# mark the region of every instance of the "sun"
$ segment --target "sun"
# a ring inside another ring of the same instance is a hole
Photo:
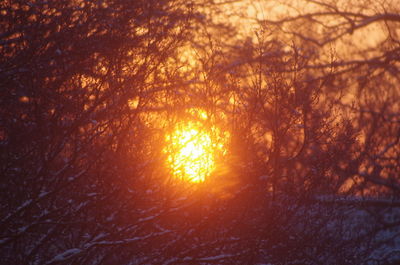
[[[216,168],[216,159],[222,154],[226,153],[225,146],[226,139],[228,135],[226,132],[222,133],[216,126],[206,129],[203,123],[208,117],[204,111],[190,111],[196,115],[197,119],[190,121],[184,121],[177,123],[171,133],[166,134],[166,146],[163,150],[167,155],[167,165],[171,172],[173,177],[182,180],[197,183],[204,182]]]

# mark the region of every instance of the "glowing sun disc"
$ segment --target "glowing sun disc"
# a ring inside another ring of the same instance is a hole
[[[166,146],[163,151],[167,154],[167,165],[171,172],[173,177],[186,181],[197,183],[205,181],[208,176],[216,169],[216,155],[224,146],[219,136],[215,133],[220,131],[214,127],[209,131],[202,127],[199,121],[186,121],[177,124],[172,132],[166,135]],[[199,117],[204,120],[207,118],[204,112],[200,112]]]

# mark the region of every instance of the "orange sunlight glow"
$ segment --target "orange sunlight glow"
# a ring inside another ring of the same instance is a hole
[[[172,173],[173,177],[186,181],[197,183],[204,182],[216,168],[216,161],[219,154],[226,154],[225,145],[226,141],[229,136],[228,132],[222,133],[216,126],[212,126],[208,131],[201,122],[208,119],[206,112],[199,110],[192,111],[190,113],[195,115],[197,119],[190,121],[181,122],[177,124],[172,132],[166,135],[166,146],[163,150],[167,155],[167,164]]]

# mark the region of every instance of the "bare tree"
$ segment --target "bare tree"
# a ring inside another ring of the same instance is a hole
[[[177,1],[55,1],[51,2],[35,1],[4,1],[0,4],[1,14],[1,36],[0,49],[2,56],[0,65],[1,85],[1,176],[1,197],[3,202],[1,210],[1,261],[10,264],[103,263],[111,260],[129,263],[132,258],[146,252],[146,246],[155,238],[168,233],[160,228],[156,230],[141,228],[152,224],[162,212],[162,206],[146,207],[146,198],[155,201],[157,196],[150,196],[145,185],[152,186],[150,181],[144,182],[140,177],[148,157],[148,140],[143,136],[145,125],[138,115],[146,104],[146,98],[180,80],[160,73],[180,67],[168,62],[177,55],[177,49],[188,36],[190,24],[194,17],[190,4]],[[115,253],[117,248],[135,247],[137,252]],[[129,105],[130,100],[138,101],[134,109]]]
[[[329,84],[326,90],[327,95],[336,95],[334,100],[341,104],[344,112],[351,117],[353,124],[357,126],[360,132],[359,138],[361,145],[357,154],[343,171],[350,172],[349,177],[359,184],[352,187],[363,193],[371,192],[378,186],[394,195],[398,193],[398,176],[399,166],[398,162],[399,134],[398,114],[399,110],[398,101],[399,41],[397,33],[400,24],[398,7],[395,2],[378,2],[371,5],[364,1],[353,3],[341,3],[330,1],[304,1],[303,8],[296,9],[289,0],[286,6],[290,11],[290,15],[273,20],[266,19],[259,22],[268,27],[277,27],[287,36],[298,40],[314,50],[315,60],[309,63],[307,67],[315,69],[320,77],[330,77]],[[333,73],[325,70],[334,67]],[[338,93],[342,93],[342,98],[337,97]]]
[[[240,5],[242,1],[71,1],[12,1],[0,3],[0,97],[0,162],[1,178],[0,245],[0,262],[10,264],[370,264],[388,264],[398,262],[399,214],[399,163],[398,12],[396,5],[388,3],[370,7],[366,2],[348,3],[304,1],[305,5],[298,5],[298,1],[279,2],[285,12],[274,17],[253,17],[252,31],[244,29],[222,16],[232,6]],[[207,180],[194,188],[173,179],[165,164],[165,134],[182,121],[196,121],[201,129],[227,138],[226,155],[219,157],[219,166]],[[375,27],[379,28],[377,40],[361,42],[359,38]],[[204,111],[208,119],[200,119],[192,112],[193,108]],[[221,131],[211,130],[217,124]]]

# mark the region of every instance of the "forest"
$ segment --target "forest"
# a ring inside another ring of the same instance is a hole
[[[400,0],[13,0],[0,0],[0,264],[52,265],[57,264],[124,264],[128,265],[151,264],[352,265],[400,265]]]

